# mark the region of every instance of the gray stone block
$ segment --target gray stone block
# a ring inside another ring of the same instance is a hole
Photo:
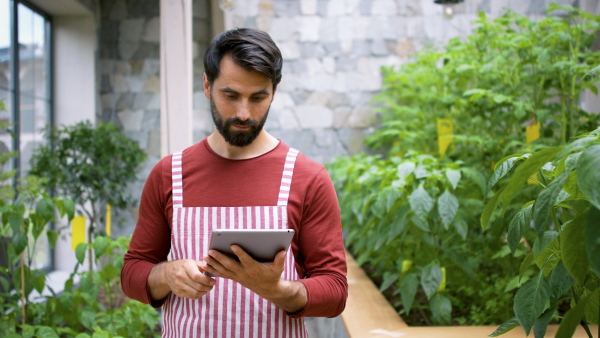
[[[309,96],[310,96],[311,92],[303,89],[298,89],[296,90],[290,91],[289,93],[293,100],[296,105],[301,105],[305,103]]]
[[[192,12],[193,18],[210,19],[211,8],[210,1],[211,0],[193,0],[192,7],[193,14]]]
[[[140,46],[140,42],[119,41],[118,44],[118,49],[120,58],[124,60],[130,60],[134,55]]]
[[[368,16],[371,15],[372,3],[373,0],[360,0],[359,6],[360,14],[364,16]]]
[[[138,42],[141,38],[144,28],[147,19],[141,18],[136,19],[129,19],[121,20],[119,24],[119,41],[134,42]]]
[[[134,98],[134,94],[130,93],[123,93],[118,96],[116,104],[116,110],[119,111],[130,109],[132,107]]]
[[[356,128],[341,128],[336,130],[339,139],[341,143],[345,145],[348,154],[355,154],[365,152],[369,150],[364,144],[364,138],[369,135],[372,131],[372,129]]]
[[[144,60],[143,58],[143,63],[141,71],[141,74],[150,76],[151,75],[159,75],[160,73],[160,59],[156,58],[145,58]]]
[[[139,59],[145,59],[149,58],[154,59],[159,59],[160,57],[160,46],[158,43],[144,42],[140,42],[139,46],[133,55],[132,58]]]
[[[336,58],[337,63],[337,70],[340,71],[351,71],[356,69],[357,61],[355,57],[349,56],[341,56]]]
[[[119,120],[125,131],[132,131],[137,132],[142,131],[142,123],[144,116],[144,110],[136,110],[134,111],[127,109],[118,112],[117,115]]]
[[[352,54],[354,57],[369,56],[371,55],[371,46],[370,41],[362,40],[354,40],[352,44]]]
[[[334,41],[330,42],[326,42],[322,43],[322,45],[327,55],[332,57],[336,57],[340,55],[341,54],[341,50],[340,43],[337,41]]]
[[[273,0],[273,7],[276,17],[294,17],[299,16],[301,12],[300,7],[300,1],[278,0]]]
[[[321,58],[325,56],[326,52],[322,45],[323,44],[321,44],[317,42],[301,42],[299,45],[300,52],[300,56],[303,58]]]
[[[297,36],[299,33],[299,22],[297,18],[281,17],[277,17],[273,19],[271,31],[269,33],[274,41],[293,41],[297,40]]]
[[[328,1],[317,1],[317,15],[322,16],[320,17],[325,17],[327,16],[328,6]]]
[[[149,103],[154,95],[155,94],[147,93],[139,93],[135,94],[134,99],[132,106],[133,111],[134,110],[146,110]]]
[[[376,16],[388,16],[397,15],[398,11],[397,4],[395,0],[374,0],[372,4],[371,15]]]
[[[370,20],[370,24],[368,30],[368,37],[373,40],[380,39],[396,39],[397,35],[393,25],[389,22],[393,17],[380,16],[378,17],[374,17]]]
[[[372,41],[371,44],[371,53],[376,56],[385,56],[389,54],[388,48],[384,40],[378,39],[379,40]]]
[[[327,102],[327,106],[331,108],[336,108],[344,106],[348,106],[350,104],[350,100],[347,94],[343,93],[334,93],[331,97],[329,101]]]
[[[143,119],[141,123],[141,130],[150,132],[155,130],[160,131],[161,127],[160,126],[160,110],[154,109],[150,110],[146,109],[148,110],[145,110],[143,115]]]
[[[303,105],[292,108],[296,117],[300,124],[300,127],[304,129],[317,128],[329,128],[333,126],[333,112],[328,108],[323,106],[309,105]]]
[[[334,129],[338,129],[343,127],[347,127],[348,125],[347,121],[352,111],[351,107],[345,106],[341,107],[339,107],[334,109],[333,118],[333,127]]]
[[[160,15],[160,0],[127,0],[128,9],[129,17],[132,18],[142,18],[155,17]]]
[[[141,40],[148,42],[159,43],[160,41],[160,17],[153,17],[155,18],[150,18],[146,21],[143,33]]]

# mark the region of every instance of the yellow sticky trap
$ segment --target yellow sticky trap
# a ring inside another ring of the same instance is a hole
[[[84,216],[76,216],[72,219],[71,224],[72,230],[71,234],[72,238],[72,250],[75,250],[78,245],[85,242],[85,228],[86,220]]]
[[[441,156],[445,155],[448,148],[453,139],[453,124],[451,120],[446,118],[438,118],[437,122],[438,142],[439,152]]]
[[[111,206],[112,205],[108,204],[106,206],[106,226],[105,231],[106,229],[106,235],[109,236],[111,235]]]
[[[526,143],[530,143],[540,138],[540,125],[539,121],[536,122],[531,124],[527,126],[526,127]],[[533,175],[532,175],[530,179],[526,180],[529,185],[538,185],[537,178],[538,180],[537,173]]]
[[[526,127],[526,143],[530,143],[540,138],[540,125],[539,121],[527,126]]]

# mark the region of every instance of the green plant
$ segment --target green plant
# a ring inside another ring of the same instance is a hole
[[[534,198],[540,188],[536,185],[523,185],[515,199],[505,205],[506,213],[495,213],[483,232],[480,226],[480,216],[485,211],[483,201],[491,192],[485,184],[485,177],[491,176],[498,159],[512,153],[541,150],[550,145],[560,145],[575,135],[596,129],[600,115],[587,113],[576,103],[583,89],[597,93],[597,78],[585,76],[591,67],[600,63],[600,53],[590,48],[600,27],[600,17],[570,7],[550,5],[549,16],[535,22],[510,12],[491,21],[482,13],[476,22],[477,27],[468,38],[451,40],[443,51],[424,50],[397,70],[392,67],[383,69],[383,90],[375,99],[382,114],[381,125],[365,142],[385,155],[381,157],[360,155],[338,158],[328,166],[339,195],[346,240],[350,250],[391,295],[392,302],[399,293],[402,300],[393,304],[404,316],[417,314],[423,319],[417,324],[498,324],[512,312],[511,298],[534,272],[523,271],[522,278],[514,277],[520,267],[507,256],[512,252],[506,241],[506,225],[525,202]],[[437,119],[449,119],[455,127],[451,145],[444,156],[438,149]],[[541,131],[539,139],[527,144],[525,126],[538,125]],[[443,174],[449,170],[460,173],[457,187]],[[529,252],[524,246],[514,250],[516,257],[526,256]],[[440,291],[434,287],[442,285],[442,267],[446,267],[446,286]],[[406,174],[407,163],[412,161],[413,171]],[[499,177],[498,184],[503,185],[507,177]],[[560,16],[551,16],[558,11],[562,12]]]
[[[59,234],[53,230],[47,230],[49,223],[57,220],[55,216],[73,218],[74,206],[71,201],[59,198],[51,198],[47,195],[39,193],[40,179],[35,177],[27,176],[20,188],[16,201],[0,201],[1,226],[0,233],[13,239],[5,250],[8,258],[8,266],[0,268],[0,282],[4,294],[0,302],[0,311],[3,315],[1,324],[11,320],[15,321],[19,319],[24,325],[28,318],[35,317],[31,312],[35,307],[32,302],[31,296],[34,289],[39,293],[43,291],[45,284],[45,271],[32,269],[36,244],[42,235],[46,235],[51,247],[54,247]],[[12,284],[4,277],[12,275]],[[15,286],[14,293],[10,292],[11,284]]]
[[[480,293],[495,294],[504,293],[505,285],[489,285],[489,274],[509,276],[518,270],[517,264],[493,258],[505,245],[499,238],[499,234],[483,233],[479,228],[468,225],[477,223],[477,217],[483,208],[484,177],[475,170],[465,167],[459,162],[441,161],[431,155],[408,152],[403,156],[391,156],[385,160],[375,156],[358,155],[338,158],[327,166],[338,191],[345,233],[345,242],[351,252],[355,253],[359,264],[368,266],[375,277],[381,279],[380,290],[391,292],[391,298],[401,298],[393,302],[395,307],[407,317],[413,310],[417,315],[420,324],[481,324],[493,322],[500,323],[505,315],[510,313],[510,297],[499,298],[492,311],[487,311],[487,317],[479,314],[485,307],[492,307]]]
[[[135,179],[139,168],[146,157],[145,153],[136,142],[127,137],[111,123],[98,123],[96,128],[88,120],[71,126],[65,126],[61,128],[46,128],[45,133],[48,143],[36,149],[32,156],[30,173],[47,179],[45,187],[61,195],[69,197],[77,204],[78,210],[86,215],[89,221],[88,242],[92,243],[101,217],[101,210],[107,203],[118,208],[123,208],[134,203],[127,190],[127,185]],[[92,265],[90,260],[90,269]]]
[[[525,203],[520,211],[515,214],[508,227],[508,245],[513,253],[520,248],[532,247],[521,263],[519,278],[527,274],[532,277],[519,287],[514,299],[514,317],[503,324],[492,336],[498,336],[521,324],[528,335],[533,328],[535,338],[544,336],[549,322],[555,318],[562,321],[556,337],[571,337],[580,323],[585,329],[589,337],[593,337],[587,323],[598,324],[600,319],[600,231],[600,127],[594,131],[580,136],[566,146],[548,147],[535,152],[509,156],[500,161],[488,185],[489,190],[504,176],[516,167],[509,180],[489,201],[481,218],[481,225],[485,228],[497,209],[505,210],[507,206],[526,184],[533,174],[537,174],[537,179],[541,188],[533,201]],[[531,244],[525,247],[524,243]]]

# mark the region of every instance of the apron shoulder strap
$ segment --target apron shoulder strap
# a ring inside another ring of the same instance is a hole
[[[172,154],[172,198],[173,208],[179,208],[183,207],[183,191],[182,168],[182,152]]]
[[[281,182],[278,198],[278,206],[287,206],[294,168],[296,159],[299,151],[293,148],[290,148],[287,154],[284,165]]]

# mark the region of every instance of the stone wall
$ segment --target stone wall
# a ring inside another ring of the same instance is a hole
[[[492,17],[499,16],[508,8],[534,19],[543,17],[550,0],[467,0],[454,6],[454,15],[450,18],[444,17],[443,6],[428,0],[236,0],[237,6],[226,14],[232,27],[253,27],[267,31],[279,46],[284,56],[284,75],[273,102],[266,128],[271,133],[315,160],[325,163],[337,156],[365,151],[362,140],[376,126],[377,118],[371,99],[381,88],[380,66],[398,66],[408,61],[415,52],[429,45],[442,46],[451,38],[469,35],[478,13],[482,11]],[[198,96],[194,106],[199,108],[195,115],[196,140],[210,132],[212,125],[204,98]],[[598,2],[593,0],[556,0],[555,2],[579,7],[598,13]]]
[[[112,121],[129,137],[138,142],[149,156],[140,173],[138,182],[130,182],[130,190],[133,197],[139,199],[144,182],[150,170],[160,157],[160,29],[159,0],[100,0],[97,9],[98,27],[97,80],[99,93],[97,115],[98,121]],[[112,228],[115,236],[132,234],[137,216],[137,207],[130,210],[118,211],[114,218],[118,225]]]

